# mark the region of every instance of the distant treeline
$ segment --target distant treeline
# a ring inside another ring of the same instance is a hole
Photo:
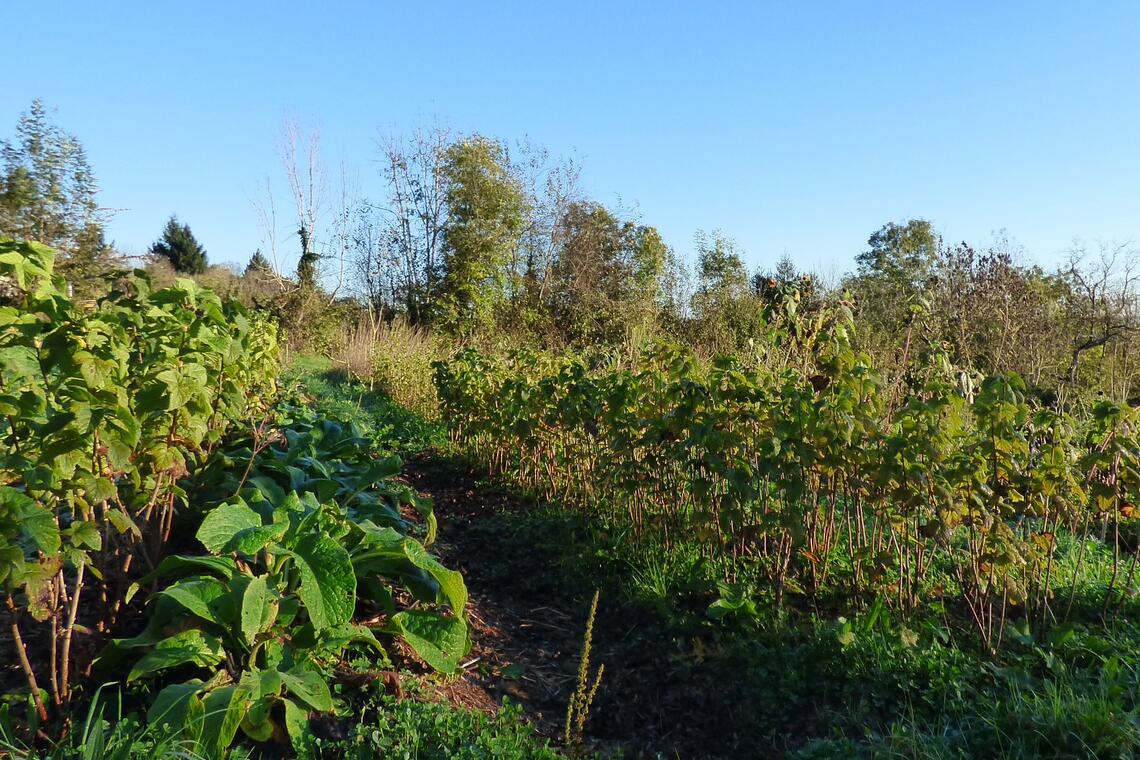
[[[678,255],[654,228],[629,211],[592,200],[580,188],[581,166],[573,159],[558,159],[531,143],[509,143],[477,134],[459,134],[437,124],[379,142],[382,197],[366,198],[331,192],[322,172],[317,140],[289,127],[283,155],[297,216],[279,219],[272,203],[260,208],[266,243],[243,268],[208,266],[206,252],[186,226],[171,218],[145,263],[161,281],[181,272],[275,315],[287,332],[290,347],[335,352],[353,323],[404,323],[454,341],[488,347],[626,351],[654,340],[678,340],[704,354],[747,354],[763,334],[765,305],[794,293],[798,308],[808,314],[837,299],[849,300],[855,313],[855,348],[868,352],[895,383],[903,382],[917,341],[942,343],[956,366],[974,375],[1017,372],[1042,404],[1085,403],[1100,394],[1122,402],[1138,397],[1137,253],[1126,246],[1073,251],[1064,265],[1049,271],[1027,261],[1016,245],[1003,238],[984,248],[941,240],[927,219],[890,222],[870,235],[866,249],[855,253],[854,271],[836,282],[824,283],[785,256],[772,267],[750,272],[737,245],[723,232],[697,233],[692,262]],[[41,241],[61,251],[60,270],[83,296],[105,271],[126,265],[103,236],[107,216],[96,203],[97,183],[79,140],[50,122],[45,105],[36,100],[3,147],[3,169],[0,173],[0,236]],[[296,231],[278,241],[278,228]]]

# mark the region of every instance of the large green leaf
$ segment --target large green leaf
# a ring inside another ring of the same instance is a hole
[[[278,523],[240,530],[224,547],[224,551],[248,556],[252,556],[264,548],[282,539],[288,529],[288,523]]]
[[[172,728],[179,729],[183,726],[185,720],[187,708],[190,698],[203,687],[203,682],[198,679],[193,679],[184,683],[171,684],[160,691],[147,712],[147,721],[151,726],[168,725]]]
[[[242,595],[240,622],[242,636],[246,643],[252,646],[257,636],[262,630],[263,625],[269,616],[269,608],[270,596],[265,576],[259,576],[250,580]]]
[[[198,540],[213,554],[224,554],[235,550],[229,547],[240,541],[243,533],[264,528],[262,518],[242,502],[222,504],[206,515],[197,533]]]
[[[20,491],[10,487],[0,487],[0,512],[16,525],[21,533],[25,536],[45,555],[53,555],[59,552],[61,545],[60,531],[54,516],[51,511]]]
[[[269,737],[265,735],[267,729],[271,734],[270,711],[282,689],[281,672],[274,668],[269,669],[255,669],[247,671],[242,675],[241,682],[250,692],[252,700],[243,728],[253,738],[263,741]]]
[[[464,617],[468,597],[468,593],[461,573],[445,568],[416,541],[407,538],[403,545],[403,552],[413,564],[429,573],[439,584],[441,592],[448,602],[456,616]]]
[[[328,686],[321,674],[313,671],[293,670],[285,672],[280,672],[280,679],[290,694],[316,710],[324,712],[332,711],[333,705],[332,696]]]
[[[374,460],[362,471],[355,471],[351,476],[344,478],[344,485],[352,489],[351,494],[343,500],[346,505],[357,495],[365,490],[374,486],[379,482],[400,473],[402,465],[402,460],[394,455],[380,459]]]
[[[304,739],[309,733],[309,722],[307,712],[293,701],[288,699],[283,699],[286,729],[294,749],[299,753],[304,749]]]
[[[131,533],[137,539],[141,538],[142,534],[140,529],[137,524],[130,516],[120,509],[110,507],[105,510],[104,515],[120,534]]]
[[[326,629],[323,633],[321,641],[322,647],[330,652],[337,653],[351,644],[367,644],[382,654],[386,651],[371,629],[361,625],[347,624]]]
[[[361,544],[370,547],[384,547],[399,551],[405,536],[395,529],[388,526],[378,526],[368,518],[355,522],[355,528],[361,532]]]
[[[225,659],[225,651],[220,640],[197,629],[189,629],[169,637],[157,643],[154,648],[141,658],[128,675],[128,682],[136,680],[141,676],[189,663],[205,667],[215,667]]]
[[[415,651],[428,665],[441,672],[452,673],[457,670],[460,658],[469,650],[470,644],[466,623],[461,619],[446,617],[433,613],[415,610],[406,610],[395,615],[391,620],[391,626]]]
[[[248,482],[250,486],[257,489],[263,497],[272,504],[280,504],[286,497],[286,492],[271,478],[265,475],[254,475],[249,478]]]
[[[247,712],[251,701],[249,692],[242,685],[218,688],[212,691],[203,700],[205,709],[202,739],[207,758],[223,758],[234,739],[241,723]]]
[[[217,624],[224,624],[224,621],[218,619],[215,608],[215,604],[218,599],[225,595],[227,591],[225,585],[216,579],[209,577],[197,577],[181,580],[160,591],[159,594],[172,599],[200,619]]]
[[[181,571],[190,571],[207,570],[224,579],[228,579],[238,571],[236,562],[228,557],[197,556],[191,555],[171,555],[164,558],[156,569],[139,580],[138,584],[145,584],[157,579],[171,575]]]
[[[23,582],[27,609],[36,621],[46,621],[52,614],[55,607],[56,593],[55,579],[62,566],[62,558],[56,557],[43,557],[39,562],[27,563],[20,567],[19,572],[13,574],[18,583]]]
[[[31,347],[17,345],[0,348],[0,368],[11,377],[27,382],[38,383],[41,370],[37,352]]]
[[[356,578],[348,552],[332,538],[310,534],[301,539],[290,553],[295,559],[301,578],[298,593],[316,630],[348,623],[355,609],[356,591]]]
[[[79,520],[72,523],[63,533],[68,537],[70,545],[79,549],[86,549],[97,551],[102,548],[102,536],[96,523],[89,520]]]
[[[95,504],[111,500],[118,495],[118,490],[113,482],[109,479],[105,477],[96,477],[90,479],[85,486],[85,497],[89,504]]]
[[[240,726],[242,731],[250,738],[257,742],[266,742],[272,738],[274,731],[274,723],[269,717],[269,710],[273,703],[269,700],[263,699],[254,701],[242,721]]]

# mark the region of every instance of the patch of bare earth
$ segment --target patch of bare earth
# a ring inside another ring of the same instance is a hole
[[[526,500],[504,487],[481,482],[479,474],[455,462],[423,455],[405,463],[405,478],[418,492],[433,499],[440,524],[439,539],[434,548],[446,565],[462,571],[469,589],[473,645],[462,679],[436,687],[449,703],[494,711],[505,697],[520,705],[540,732],[556,740],[561,737],[567,703],[576,681],[591,588],[570,596],[556,574],[562,572],[556,558],[521,545],[507,533],[485,528],[490,519],[531,507]],[[736,687],[729,667],[698,664],[694,658],[692,642],[674,640],[657,617],[622,605],[616,595],[603,588],[593,640],[592,666],[605,662],[605,676],[585,729],[590,749],[635,758],[770,757],[748,729],[749,698]]]

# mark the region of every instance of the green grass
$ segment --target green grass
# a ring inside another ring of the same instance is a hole
[[[399,700],[377,691],[355,702],[350,709],[355,712],[345,740],[311,739],[308,750],[299,757],[312,759],[353,758],[365,760],[379,757],[403,760],[482,760],[489,757],[505,760],[556,760],[562,756],[526,722],[519,707],[508,702],[494,715],[411,698]],[[0,730],[0,755],[25,760],[176,760],[198,760],[198,756],[170,739],[164,739],[130,715],[123,716],[113,705],[95,706],[74,733],[49,750],[35,750]],[[233,760],[266,756],[257,749],[238,745],[226,755]]]
[[[401,407],[384,394],[370,389],[367,384],[350,379],[342,370],[334,369],[330,360],[315,356],[300,356],[293,359],[283,374],[282,381],[287,392],[300,392],[312,399],[312,403],[321,415],[353,423],[363,434],[371,439],[379,451],[407,456],[433,448],[441,448],[447,445],[447,430],[442,424],[428,421],[420,416]]]
[[[529,556],[532,572],[504,565],[502,582],[535,586],[538,594],[581,600],[597,586],[608,596],[659,618],[661,658],[673,656],[667,642],[705,641],[705,664],[694,665],[694,684],[701,683],[697,670],[719,667],[749,696],[746,724],[734,728],[774,754],[806,758],[887,757],[938,758],[1131,757],[1140,750],[1140,630],[1130,605],[1123,615],[1103,622],[1099,614],[1111,558],[1101,545],[1086,546],[1081,574],[1075,574],[1079,543],[1063,541],[1058,552],[1058,574],[1078,580],[1073,625],[1057,628],[1049,636],[1034,636],[1012,615],[1000,655],[984,657],[976,637],[963,621],[949,627],[941,614],[926,613],[904,622],[884,613],[871,622],[867,612],[846,618],[824,612],[776,620],[765,613],[710,619],[707,606],[714,600],[716,571],[684,544],[667,549],[661,543],[636,544],[578,514],[535,503],[531,509],[500,513],[469,528],[495,535],[500,556]]]
[[[555,760],[563,756],[537,735],[525,721],[518,706],[506,703],[497,715],[488,715],[481,712],[413,699],[398,700],[387,695],[373,698],[362,707],[363,714],[353,728],[349,737],[338,741],[314,742],[308,758],[339,758],[368,760],[381,757],[396,760],[482,760],[486,758],[501,758],[505,760]]]

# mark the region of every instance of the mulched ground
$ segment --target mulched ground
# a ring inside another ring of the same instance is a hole
[[[494,709],[504,696],[519,704],[542,733],[553,738],[561,737],[568,698],[575,685],[591,588],[580,589],[580,594],[568,593],[559,558],[542,549],[519,545],[519,538],[501,527],[504,517],[534,507],[527,500],[456,461],[421,455],[405,463],[405,478],[419,492],[432,498],[440,525],[438,542],[434,548],[446,565],[463,572],[469,591],[474,644],[463,679],[443,687],[450,702],[480,709]],[[592,750],[633,758],[769,757],[773,748],[759,744],[748,717],[756,712],[733,664],[700,657],[700,645],[675,639],[653,613],[620,604],[617,594],[603,588],[593,643],[592,664],[605,663],[604,680],[586,726],[586,740]]]

